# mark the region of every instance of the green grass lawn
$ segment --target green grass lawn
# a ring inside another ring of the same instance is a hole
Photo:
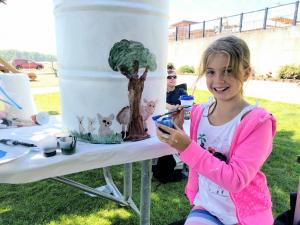
[[[114,225],[135,225],[139,224],[138,217],[132,210],[118,206],[117,204],[101,198],[92,198],[85,195],[80,191],[51,180],[46,180],[32,183],[15,185],[9,184],[0,184],[0,225],[28,225],[37,224],[42,225],[46,224],[53,225]],[[259,100],[261,106],[273,113],[277,120],[277,134],[275,138],[273,152],[264,166],[263,170],[267,176],[273,202],[273,211],[275,216],[289,208],[289,193],[296,191],[297,186],[300,173],[300,165],[296,163],[296,155],[300,154],[300,105],[294,105],[263,100]],[[184,217],[189,212],[189,205],[183,194],[183,190],[185,185],[186,180],[180,182],[160,185],[154,180],[152,184],[151,205],[151,224],[156,225],[164,225]],[[47,94],[34,96],[39,111],[48,111],[52,114],[60,113],[59,100],[59,94]],[[101,169],[78,173],[67,176],[78,181],[94,187],[99,186],[104,182]],[[134,163],[133,168],[134,172],[133,177],[133,189],[135,202],[139,203],[140,168],[139,163]],[[117,166],[112,169],[112,173],[116,180],[116,184],[122,189],[122,166]],[[202,91],[196,92],[196,102],[207,100],[208,92]],[[251,98],[247,98],[249,102],[255,103],[255,99]]]

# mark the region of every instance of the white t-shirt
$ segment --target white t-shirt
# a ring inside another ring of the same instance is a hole
[[[230,196],[228,191],[218,185],[209,179],[199,174],[198,180],[200,189],[197,194],[194,201],[194,205],[199,205],[203,207],[207,210],[212,214],[219,218],[220,221],[226,225],[230,225],[238,223],[237,219],[236,214],[235,206]],[[232,139],[235,129],[241,120],[242,116],[257,106],[255,105],[250,105],[245,107],[236,117],[222,125],[211,125],[207,117],[210,104],[206,104],[205,108],[200,121],[197,133],[197,142],[205,149],[213,148],[216,151],[221,153],[227,157],[228,155]]]

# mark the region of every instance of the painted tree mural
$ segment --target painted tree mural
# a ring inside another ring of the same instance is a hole
[[[111,48],[108,61],[111,68],[115,71],[119,71],[123,75],[129,80],[128,85],[128,95],[130,111],[130,120],[128,128],[128,135],[125,140],[136,141],[145,139],[149,137],[149,136],[145,130],[142,117],[140,113],[140,106],[141,98],[144,87],[144,83],[147,77],[148,70],[152,71],[156,70],[157,66],[155,57],[148,49],[144,47],[142,43],[134,41],[124,39],[119,42],[115,43],[113,47]],[[142,75],[138,75],[139,69],[144,69]]]

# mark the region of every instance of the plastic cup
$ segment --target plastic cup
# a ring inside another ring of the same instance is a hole
[[[190,118],[190,112],[194,101],[194,97],[190,95],[182,95],[182,97],[181,95],[179,99],[181,103],[181,104],[184,108],[184,119],[189,120]]]

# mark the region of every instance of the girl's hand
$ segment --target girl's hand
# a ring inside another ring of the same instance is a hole
[[[192,141],[191,140],[189,136],[185,134],[185,132],[181,129],[175,124],[174,123],[175,129],[169,127],[161,124],[157,123],[157,127],[156,132],[157,132],[157,136],[159,139],[159,140],[168,144],[172,147],[178,150],[179,153],[186,149]],[[168,133],[163,133],[159,128],[163,129],[163,130]]]
[[[173,123],[177,125],[177,127],[179,127],[182,131],[183,129],[184,117],[184,113],[183,106],[179,105],[177,105],[177,110],[180,110],[171,114],[171,115],[173,119]]]

